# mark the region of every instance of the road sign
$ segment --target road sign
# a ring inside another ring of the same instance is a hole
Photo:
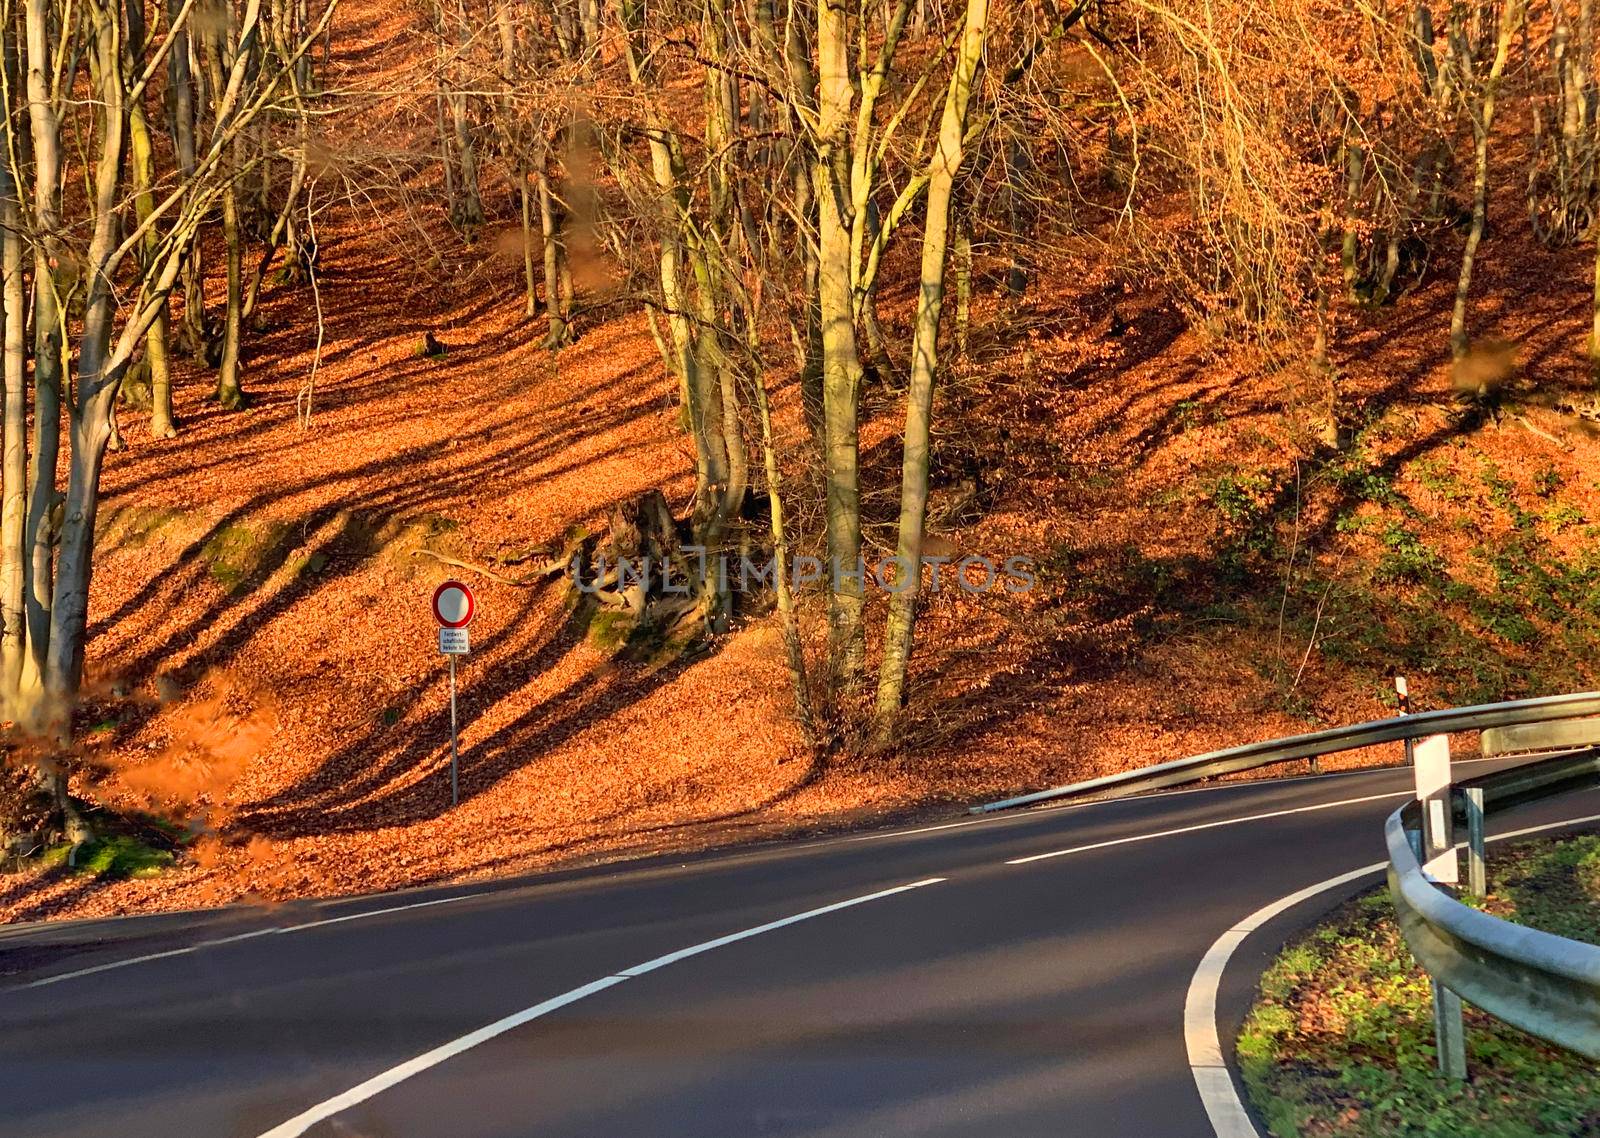
[[[464,629],[472,620],[475,610],[475,598],[470,588],[464,583],[454,580],[447,580],[436,589],[432,601],[433,613],[437,623],[443,628],[454,629]]]
[[[469,638],[467,628],[475,612],[475,598],[470,588],[464,583],[448,579],[436,589],[431,602],[432,612],[439,627],[439,651],[447,656],[449,663],[451,748],[451,800],[453,806],[459,803],[458,738],[456,689],[456,657],[469,652]]]

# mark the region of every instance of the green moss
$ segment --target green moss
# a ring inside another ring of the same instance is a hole
[[[636,622],[631,613],[625,610],[601,609],[593,613],[588,623],[587,632],[588,639],[597,648],[606,652],[617,652],[627,646],[635,631]]]
[[[229,522],[217,527],[201,548],[199,555],[211,577],[231,593],[243,592],[256,583],[269,572],[272,555],[288,536],[291,528],[288,523],[270,522],[253,525],[240,522]]]
[[[185,514],[180,510],[162,507],[127,505],[102,512],[97,543],[104,549],[137,549],[145,546],[158,534],[172,529],[183,521]]]
[[[138,878],[155,876],[174,862],[172,852],[151,846],[129,836],[117,836],[85,844],[78,848],[76,856],[72,858],[72,867],[77,872],[107,878]],[[50,848],[40,857],[44,864],[65,866],[72,854],[72,845],[62,844]]]

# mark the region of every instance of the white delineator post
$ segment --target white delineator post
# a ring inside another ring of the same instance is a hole
[[[447,656],[449,663],[451,757],[450,774],[452,807],[459,803],[458,742],[456,686],[456,657],[469,652],[469,638],[467,627],[475,613],[475,598],[470,588],[462,582],[448,579],[436,589],[432,601],[433,614],[439,626],[439,651]]]
[[[1448,735],[1436,735],[1406,742],[1407,758],[1412,767],[1422,818],[1418,855],[1424,873],[1434,881],[1453,884],[1460,879],[1453,839],[1452,780]],[[1451,1079],[1464,1080],[1467,1076],[1462,1002],[1458,995],[1435,980],[1431,983],[1437,1062],[1441,1074]],[[1402,716],[1411,713],[1406,677],[1396,675],[1395,684]]]

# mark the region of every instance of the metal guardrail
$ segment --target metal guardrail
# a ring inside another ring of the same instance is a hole
[[[969,813],[982,814],[1049,801],[1086,796],[1113,797],[1155,790],[1288,761],[1303,760],[1368,746],[1426,736],[1600,715],[1600,692],[1588,692],[1431,711],[1232,747],[971,807]]]
[[[1535,752],[1547,754],[1562,750],[1586,746],[1600,745],[1600,719],[1580,718],[1557,721],[1490,728],[1483,731],[1480,741],[1482,754],[1489,755]]]
[[[1412,952],[1435,981],[1435,1013],[1440,1032],[1439,1062],[1448,1075],[1465,1076],[1465,1058],[1459,1018],[1459,1000],[1464,1000],[1529,1033],[1593,1059],[1600,1059],[1600,947],[1506,922],[1456,901],[1425,875],[1417,853],[1425,817],[1415,801],[1391,814],[1384,829],[1389,858],[1388,881],[1402,933]],[[1590,750],[1521,765],[1457,784],[1457,807],[1471,819],[1474,803],[1481,802],[1484,813],[1600,783],[1600,750]],[[1472,856],[1482,859],[1481,826],[1473,826]]]

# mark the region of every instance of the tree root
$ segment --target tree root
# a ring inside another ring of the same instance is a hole
[[[411,556],[428,556],[446,565],[478,573],[494,581],[516,587],[525,587],[549,575],[553,571],[542,565],[532,573],[516,578],[507,577],[485,566],[447,556],[427,549],[420,549],[412,552]]]
[[[1569,445],[1566,441],[1534,424],[1529,418],[1519,412],[1512,412],[1512,417],[1528,431],[1565,449],[1569,449]]]

